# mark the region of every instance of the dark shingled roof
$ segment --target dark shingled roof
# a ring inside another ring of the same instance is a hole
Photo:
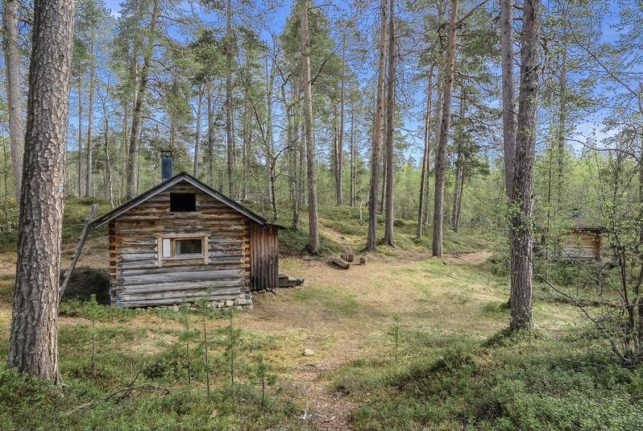
[[[153,197],[169,189],[178,183],[185,182],[191,185],[238,212],[253,221],[261,225],[270,225],[267,220],[241,204],[217,191],[185,172],[182,172],[154,187],[98,218],[92,221],[92,226],[97,227],[109,222]]]

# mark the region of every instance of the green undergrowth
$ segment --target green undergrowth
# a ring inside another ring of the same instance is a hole
[[[601,343],[592,330],[578,327],[557,338],[534,331],[527,334],[500,333],[483,343],[464,337],[406,334],[397,348],[392,347],[388,358],[359,359],[339,368],[333,377],[333,389],[360,404],[352,413],[352,426],[358,430],[461,429],[504,430],[630,430],[643,428],[643,369],[628,370],[621,367],[601,349],[594,350],[586,346]]]
[[[263,430],[280,426],[289,429],[303,429],[298,418],[300,407],[293,402],[289,386],[283,385],[278,377],[282,370],[271,361],[279,340],[272,336],[262,336],[235,328],[234,322],[215,328],[206,328],[207,342],[203,332],[202,319],[208,316],[183,310],[177,314],[182,325],[155,324],[154,320],[135,325],[125,324],[113,318],[112,309],[94,304],[95,310],[84,310],[86,320],[59,327],[60,368],[64,385],[60,387],[37,379],[24,376],[0,366],[0,430],[147,430],[151,429],[166,430]],[[7,339],[1,339],[0,355],[6,357]],[[126,312],[125,316],[138,315],[142,312]]]
[[[75,243],[80,235],[86,219],[90,213],[91,207],[95,202],[99,205],[97,209],[97,216],[109,211],[110,207],[106,201],[88,198],[67,197],[65,201],[62,238],[64,243]],[[15,251],[17,246],[17,228],[10,232],[3,232],[0,235],[0,252]],[[17,227],[18,219],[18,213],[16,205],[10,205],[10,222]],[[104,226],[95,233],[97,235],[106,235],[107,231]]]
[[[320,255],[327,255],[335,254],[348,249],[357,252],[363,251],[366,245],[368,225],[368,215],[366,207],[362,211],[361,218],[359,208],[353,208],[346,206],[322,206],[319,210],[319,222],[323,228],[320,237]],[[411,220],[394,219],[396,248],[380,247],[379,252],[392,255],[401,250],[406,250],[421,253],[425,253],[430,250],[432,243],[431,229],[429,225],[424,228],[423,236],[418,239],[416,235],[416,222]],[[491,248],[499,240],[494,232],[479,232],[470,230],[460,233],[455,232],[450,229],[444,229],[444,249],[446,253],[454,254],[469,253]],[[279,235],[282,253],[292,255],[301,254],[308,242],[307,230],[308,222],[306,211],[300,214],[301,225],[299,230],[287,229],[281,230]],[[382,215],[378,215],[378,238],[383,238],[384,232],[384,219]],[[291,219],[286,216],[280,218],[278,223],[284,226],[291,226]],[[334,238],[324,235],[323,229],[331,230],[335,233]]]

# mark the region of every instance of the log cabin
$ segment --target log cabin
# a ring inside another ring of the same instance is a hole
[[[93,221],[92,226],[97,227],[107,224],[109,228],[110,294],[112,304],[122,307],[142,307],[165,306],[206,300],[214,307],[252,307],[252,291],[272,291],[278,287],[278,226],[184,172],[170,178],[171,163],[163,165],[163,182]]]
[[[586,218],[582,217],[578,209],[574,209],[572,225],[568,233],[562,239],[562,244],[561,257],[564,259],[576,259],[601,260],[602,256],[602,236],[605,228]]]

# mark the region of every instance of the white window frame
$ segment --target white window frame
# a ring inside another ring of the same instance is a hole
[[[209,235],[206,233],[182,233],[180,234],[160,234],[156,235],[157,249],[157,266],[162,267],[164,262],[202,259],[204,264],[209,264]],[[201,253],[174,255],[176,248],[176,240],[202,240]],[[169,249],[170,256],[167,256],[165,252]]]

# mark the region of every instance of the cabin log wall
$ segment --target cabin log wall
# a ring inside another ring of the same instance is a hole
[[[263,226],[252,223],[250,229],[250,242],[251,268],[251,291],[274,291],[278,286],[278,228],[273,225],[267,225]]]
[[[578,231],[569,235],[564,239],[562,251],[562,257],[570,259],[594,259],[598,260],[601,258],[602,240],[601,234],[589,231]]]
[[[180,183],[124,213],[109,223],[110,241],[110,272],[112,276],[111,293],[113,304],[126,307],[169,305],[193,301],[203,298],[209,301],[231,301],[236,305],[246,305],[250,303],[251,269],[251,231],[277,228],[260,226],[238,212],[189,184]],[[207,237],[207,258],[163,260],[159,267],[159,236],[193,234],[197,237]],[[170,212],[170,192],[196,193],[196,212]],[[277,275],[276,256],[269,258],[275,265],[274,270],[267,270],[263,263],[260,267],[272,277]],[[261,239],[276,246],[277,239],[275,230],[272,239]],[[263,257],[257,261],[265,262]]]

